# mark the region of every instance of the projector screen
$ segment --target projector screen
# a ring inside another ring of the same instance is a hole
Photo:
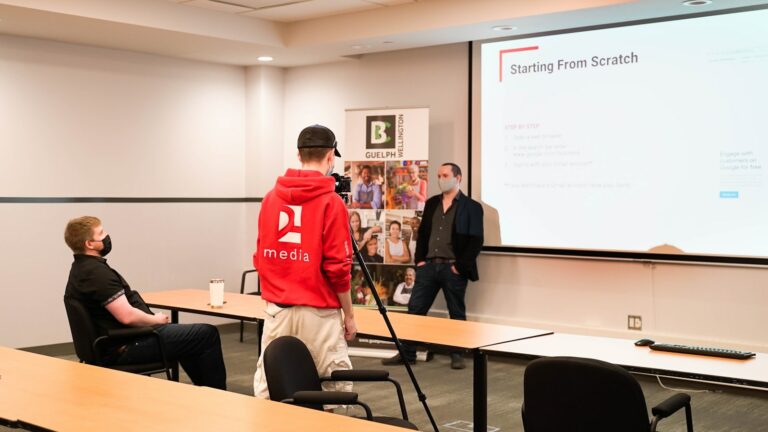
[[[569,32],[478,43],[479,72],[472,78],[479,81],[479,139],[473,146],[475,162],[472,177],[477,185],[472,194],[486,204],[486,213],[497,214],[499,235],[490,250],[628,258],[656,256],[684,260],[768,264],[768,27],[768,8],[753,8],[746,11]]]

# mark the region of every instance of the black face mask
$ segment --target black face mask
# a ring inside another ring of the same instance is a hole
[[[112,246],[110,235],[108,235],[101,240],[103,244],[103,249],[99,251],[100,256],[104,257],[105,256],[111,252]]]

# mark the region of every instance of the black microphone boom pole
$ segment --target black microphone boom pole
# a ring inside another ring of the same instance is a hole
[[[426,401],[427,397],[422,391],[414,374],[410,364],[405,357],[402,344],[397,336],[393,327],[388,317],[386,308],[383,304],[381,299],[376,289],[368,269],[362,257],[354,237],[351,241],[354,253],[362,269],[365,280],[369,287],[377,305],[379,311],[382,316],[393,341],[401,358],[414,387],[419,399],[422,403],[428,417],[435,432],[439,432],[438,428]]]

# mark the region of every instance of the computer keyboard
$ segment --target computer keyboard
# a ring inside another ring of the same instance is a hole
[[[662,344],[656,343],[648,346],[650,349],[660,351],[711,356],[738,359],[747,359],[755,356],[756,354],[752,352],[741,351],[726,349],[707,347],[670,344]]]

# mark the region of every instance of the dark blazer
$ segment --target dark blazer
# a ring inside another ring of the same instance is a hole
[[[452,232],[452,248],[456,261],[454,265],[459,274],[472,281],[477,281],[479,277],[476,260],[482,248],[484,239],[483,218],[483,210],[481,205],[459,191],[454,203],[457,207]],[[432,230],[432,221],[435,211],[442,211],[442,193],[429,198],[426,202],[421,223],[418,230],[418,236],[414,258],[415,263],[426,260],[429,241]]]

